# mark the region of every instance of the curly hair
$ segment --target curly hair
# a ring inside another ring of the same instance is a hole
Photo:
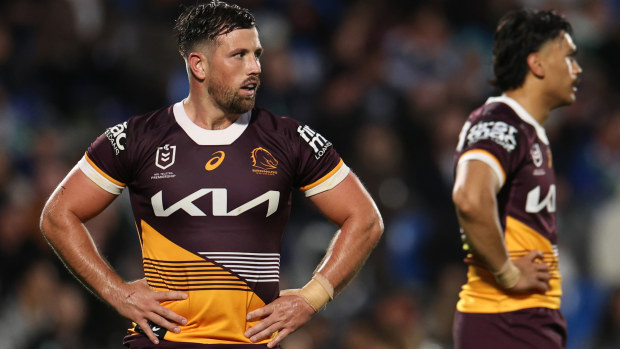
[[[188,7],[180,14],[176,21],[174,28],[176,32],[179,52],[183,58],[187,58],[197,44],[205,42],[210,43],[215,42],[218,36],[227,34],[237,29],[249,29],[255,26],[255,18],[247,9],[221,1],[214,0],[207,3],[203,3]]]
[[[507,12],[500,20],[494,35],[493,58],[493,66],[495,79],[490,82],[502,92],[520,87],[524,83],[528,70],[527,58],[530,53],[536,52],[547,42],[557,38],[565,33],[572,34],[572,26],[565,18],[553,11],[543,11],[528,9],[520,9]]]

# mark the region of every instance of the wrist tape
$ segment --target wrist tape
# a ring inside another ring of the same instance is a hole
[[[506,289],[510,289],[516,285],[520,278],[521,274],[520,270],[514,265],[509,258],[504,264],[497,272],[493,272],[496,281],[502,288]]]
[[[332,285],[325,277],[320,274],[316,273],[313,277],[305,286],[300,289],[300,294],[316,312],[325,306],[329,301],[333,299],[334,295],[334,290]]]

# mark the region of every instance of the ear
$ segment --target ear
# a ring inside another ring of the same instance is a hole
[[[207,76],[207,68],[208,64],[207,60],[205,56],[197,52],[193,52],[188,55],[187,61],[188,69],[197,80],[203,81]]]
[[[527,62],[529,69],[535,77],[539,78],[543,78],[545,74],[545,71],[542,62],[541,58],[542,58],[539,52],[532,52],[534,53],[530,53],[527,57]]]

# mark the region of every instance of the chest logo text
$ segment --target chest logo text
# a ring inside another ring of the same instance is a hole
[[[266,218],[276,212],[279,203],[280,193],[277,191],[271,190],[228,212],[227,200],[228,196],[227,189],[223,188],[203,188],[187,196],[165,209],[163,205],[163,191],[160,191],[151,197],[151,202],[155,215],[159,217],[167,217],[181,209],[191,216],[206,216],[208,215],[193,203],[195,201],[210,193],[212,197],[212,216],[237,216],[266,202],[268,203]]]

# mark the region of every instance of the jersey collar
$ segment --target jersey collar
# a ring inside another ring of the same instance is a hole
[[[495,103],[496,102],[503,103],[507,105],[524,121],[534,127],[539,138],[547,145],[550,145],[544,127],[539,124],[534,117],[525,110],[518,102],[504,94],[500,95],[502,96],[488,98],[485,104]]]
[[[219,130],[208,130],[200,127],[193,122],[186,113],[183,105],[183,101],[174,104],[173,109],[174,116],[176,121],[179,125],[191,139],[199,145],[229,145],[239,138],[244,131],[248,127],[251,115],[251,110],[241,115],[235,122],[225,129]]]

